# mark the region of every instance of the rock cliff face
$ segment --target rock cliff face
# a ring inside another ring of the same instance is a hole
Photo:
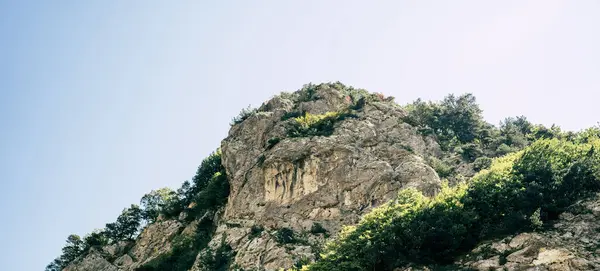
[[[282,121],[282,117],[293,112],[305,112],[315,115],[343,110],[352,105],[352,98],[335,89],[325,88],[317,91],[312,101],[298,102],[293,98],[275,97],[260,108],[258,113],[231,129],[229,135],[222,143],[223,163],[230,178],[231,192],[224,216],[224,222],[217,231],[214,242],[220,241],[221,235],[226,235],[227,241],[237,253],[235,263],[244,268],[259,268],[274,269],[292,266],[295,261],[304,257],[311,258],[314,252],[310,246],[317,246],[323,238],[319,235],[308,234],[305,244],[279,245],[271,233],[283,228],[291,228],[297,235],[307,234],[316,222],[333,234],[343,226],[355,223],[365,212],[395,196],[400,189],[414,186],[429,195],[435,194],[440,187],[440,181],[435,171],[420,157],[433,155],[438,148],[434,142],[424,140],[413,127],[400,121],[404,113],[398,106],[391,102],[380,101],[368,103],[354,112],[357,118],[348,118],[335,124],[333,134],[329,136],[299,137],[286,137],[286,128],[293,119]],[[253,225],[264,227],[267,231],[257,238],[248,238]],[[278,142],[270,147],[269,142]]]
[[[275,97],[261,106],[257,112],[231,128],[228,137],[222,141],[222,161],[229,179],[231,191],[227,204],[215,219],[217,228],[208,246],[215,248],[225,243],[235,251],[234,266],[246,270],[275,270],[292,267],[297,262],[313,259],[320,246],[344,226],[356,223],[360,217],[371,209],[396,196],[399,190],[410,187],[416,188],[428,195],[435,195],[442,185],[437,174],[425,161],[427,157],[441,157],[440,148],[434,140],[419,134],[416,129],[400,120],[406,113],[393,102],[380,96],[367,102],[352,95],[348,91],[326,87],[317,89],[307,98],[300,92]],[[564,214],[552,230],[541,233],[526,233],[483,244],[456,264],[457,268],[469,268],[477,270],[600,270],[597,256],[600,251],[599,199],[579,204],[578,212]],[[181,219],[160,221],[146,227],[134,243],[123,243],[93,250],[67,267],[65,271],[132,271],[170,251],[174,238],[194,231],[194,221],[190,224]],[[323,136],[290,136],[288,130],[298,112],[316,115],[352,109],[352,117],[335,121],[331,135]],[[204,270],[201,259],[206,250],[200,252],[191,270]],[[429,269],[412,267],[405,270]]]
[[[94,249],[84,257],[75,261],[63,270],[68,271],[118,271],[131,271],[135,270],[144,264],[161,255],[170,251],[172,239],[187,228],[179,221],[168,220],[166,221],[160,221],[147,226],[138,237],[135,243],[121,242],[120,243],[104,247],[102,250]]]

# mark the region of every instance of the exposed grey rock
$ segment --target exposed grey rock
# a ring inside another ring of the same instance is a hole
[[[495,253],[485,259],[480,259],[461,261],[460,265],[478,270],[544,270],[569,271],[592,270],[600,270],[600,259],[599,255],[600,239],[600,212],[593,212],[600,204],[600,195],[596,197],[579,203],[570,208],[578,213],[569,212],[561,214],[553,229],[536,233],[522,233],[503,240],[488,242],[480,245],[490,247]],[[495,259],[501,255],[505,255],[505,263],[499,262],[496,266]],[[478,254],[476,249],[470,254]]]
[[[298,101],[298,93],[278,96],[263,104],[257,113],[231,128],[228,136],[222,143],[222,161],[231,184],[231,193],[224,212],[206,213],[202,219],[210,217],[217,227],[209,246],[215,250],[223,241],[236,251],[235,264],[247,270],[256,269],[277,270],[290,267],[300,259],[315,259],[313,247],[320,247],[326,240],[325,234],[313,234],[309,232],[314,223],[319,223],[333,236],[344,225],[355,224],[364,213],[392,198],[403,188],[414,187],[431,197],[440,190],[440,179],[434,170],[424,162],[427,158],[443,156],[440,148],[432,138],[422,136],[411,126],[401,121],[406,112],[389,101],[370,102],[355,113],[358,118],[348,118],[335,124],[333,135],[327,136],[288,138],[286,131],[291,120],[282,120],[282,116],[294,111],[321,114],[347,109],[354,101],[339,90],[325,88],[315,92],[316,100]],[[478,270],[600,270],[600,197],[577,203],[569,212],[562,214],[551,230],[535,233],[523,233],[497,240],[484,242],[455,263],[456,268],[470,268]],[[162,215],[156,223],[147,226],[133,244],[121,243],[90,251],[87,255],[76,260],[67,267],[65,271],[132,271],[171,250],[173,239],[181,234],[194,235],[198,222],[184,223],[187,214],[182,213],[178,220],[166,220]],[[291,244],[279,244],[276,239],[277,231],[284,227],[293,229],[299,241]],[[197,255],[192,271],[204,270],[199,259],[208,251],[204,250]],[[397,269],[406,271],[433,270],[428,267],[411,266]],[[251,227],[257,225],[265,228],[256,236],[250,237]],[[460,165],[457,170],[467,177],[471,169],[465,165]],[[278,138],[278,143],[272,146],[267,141]]]
[[[64,270],[66,271],[132,271],[153,259],[161,255],[170,251],[172,239],[182,230],[182,226],[181,222],[170,220],[162,220],[149,225],[141,233],[133,246],[127,242],[122,242],[104,247],[102,252],[94,249],[81,259],[77,260]],[[131,247],[129,251],[125,251],[127,247]]]
[[[128,253],[135,262],[132,266],[128,267],[128,270],[132,270],[165,253],[169,252],[171,249],[171,241],[182,229],[182,222],[171,220],[165,220],[163,221],[157,222],[150,225],[145,228],[140,235],[129,253]]]
[[[248,239],[249,227],[255,224],[263,225],[270,233],[284,227],[292,228],[297,234],[308,232],[316,221],[335,234],[342,226],[356,223],[362,214],[396,196],[400,189],[414,187],[429,195],[434,195],[440,188],[440,180],[436,173],[421,157],[435,154],[439,147],[432,141],[425,141],[413,127],[400,121],[405,111],[392,103],[380,102],[367,103],[362,109],[354,112],[358,118],[348,118],[337,123],[332,136],[323,136],[292,138],[286,137],[286,126],[294,120],[280,121],[285,112],[305,111],[311,114],[321,114],[348,109],[351,100],[336,89],[321,89],[314,95],[320,99],[312,101],[297,102],[281,97],[275,97],[260,108],[261,112],[232,127],[228,137],[222,142],[223,160],[231,186],[231,192],[223,220],[249,226],[235,227],[220,226],[211,244],[218,244],[223,233],[227,241],[237,253],[235,263],[244,268],[255,268],[260,267],[272,270],[291,267],[295,261],[303,257],[314,258],[310,245],[318,245],[324,238],[313,238],[315,243],[278,245],[271,234],[264,234],[254,239]],[[280,142],[269,149],[267,141],[272,138],[279,138]]]
[[[107,271],[120,271],[119,269],[106,260],[105,256],[102,253],[95,249],[91,249],[91,250],[86,256],[81,259],[79,259],[72,263],[63,270],[66,271],[100,271],[98,270]]]

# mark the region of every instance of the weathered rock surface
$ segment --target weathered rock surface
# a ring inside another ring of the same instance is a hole
[[[135,262],[135,264],[131,265],[128,270],[133,270],[133,268],[140,266],[158,256],[168,252],[171,250],[171,240],[184,228],[181,222],[173,220],[167,220],[155,223],[145,228],[145,229],[140,235],[136,243],[128,254]]]
[[[183,223],[173,220],[167,220],[154,223],[147,226],[138,237],[133,247],[129,242],[123,242],[105,247],[100,251],[94,249],[82,258],[77,260],[67,267],[64,271],[132,271],[155,258],[170,251],[173,238],[183,230]]]
[[[429,157],[440,157],[441,152],[434,140],[420,135],[414,128],[400,120],[406,112],[386,99],[368,103],[352,113],[357,116],[336,122],[332,135],[290,138],[287,134],[287,127],[294,119],[282,120],[285,115],[294,112],[321,114],[343,110],[356,103],[346,92],[329,88],[316,90],[315,99],[299,99],[297,95],[280,95],[263,104],[257,113],[231,128],[228,136],[222,143],[222,161],[229,179],[231,191],[225,210],[215,215],[216,231],[209,245],[215,249],[224,241],[236,252],[234,264],[246,270],[276,270],[293,266],[300,259],[312,259],[328,235],[334,235],[342,226],[356,223],[360,217],[374,207],[394,197],[400,189],[415,187],[428,195],[435,195],[440,187],[440,179],[436,173],[424,160]],[[600,197],[576,204],[571,211],[563,214],[550,230],[534,233],[523,233],[498,240],[484,242],[454,265],[459,270],[600,270]],[[160,221],[146,227],[134,244],[122,243],[93,250],[67,267],[65,271],[131,271],[170,251],[173,239],[180,234],[192,235],[195,231],[197,223],[184,224],[185,213],[177,220]],[[277,239],[278,234],[284,227],[294,230],[294,241],[282,245]],[[196,258],[192,271],[203,270],[200,261],[205,249]],[[310,232],[317,222],[330,233]],[[430,267],[411,267],[397,270],[436,270]]]
[[[96,271],[100,270],[105,271],[119,271],[119,269],[110,263],[102,253],[95,249],[93,249],[83,258],[78,260],[70,265],[63,270],[66,271]]]
[[[572,211],[562,214],[557,222],[548,230],[535,233],[522,233],[499,241],[487,242],[481,245],[463,260],[459,265],[477,270],[520,270],[559,271],[600,270],[600,196],[571,206]]]
[[[313,114],[322,114],[347,109],[351,104],[351,98],[334,89],[321,89],[316,92],[316,101],[298,102],[291,98],[276,97],[263,105],[255,115],[232,127],[228,137],[222,142],[223,162],[230,180],[231,192],[223,220],[237,227],[229,227],[225,222],[218,229],[212,244],[220,242],[222,233],[237,254],[235,263],[244,268],[263,268],[270,270],[292,266],[295,261],[303,257],[313,258],[311,246],[323,241],[322,237],[306,234],[306,238],[315,240],[301,244],[279,245],[273,238],[274,232],[284,227],[293,229],[298,234],[307,233],[315,223],[319,223],[332,233],[336,232],[344,225],[356,223],[360,216],[372,208],[394,197],[401,188],[415,187],[428,195],[434,195],[440,187],[440,181],[435,171],[425,163],[421,157],[432,155],[439,147],[431,141],[426,142],[413,127],[400,121],[405,112],[393,103],[383,101],[368,103],[361,109],[354,112],[358,117],[337,122],[332,136],[297,137],[292,139],[286,136],[286,127],[293,119],[281,121],[285,113],[304,111]],[[248,239],[251,225],[261,225],[267,229],[259,238]],[[280,139],[276,145],[269,146],[269,139]]]

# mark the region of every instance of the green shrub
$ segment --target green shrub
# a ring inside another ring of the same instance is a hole
[[[434,157],[430,157],[427,161],[430,166],[434,169],[440,178],[445,178],[449,177],[454,174],[455,170],[455,167],[451,165],[446,162],[441,160]]]
[[[315,234],[326,234],[329,232],[322,226],[323,225],[317,222],[314,222],[310,230],[310,233]]]
[[[502,143],[496,150],[496,155],[498,156],[502,156],[515,151],[515,149],[511,147],[506,144]]]
[[[258,157],[257,161],[257,165],[260,167],[262,167],[266,159],[266,156],[263,154],[262,154]]]
[[[475,143],[468,143],[461,146],[461,153],[462,157],[465,161],[472,162],[483,155],[483,151],[480,146],[477,142],[473,142]]]
[[[246,108],[242,109],[238,116],[234,117],[231,122],[230,125],[232,126],[240,123],[247,119],[253,115],[257,113],[258,109],[256,108],[252,108],[250,105]]]
[[[197,194],[194,199],[195,205],[189,210],[190,214],[190,219],[195,217],[197,218],[203,216],[205,212],[209,211],[213,211],[224,205],[227,201],[227,197],[229,196],[230,189],[228,180],[226,175],[222,172],[216,172],[208,183],[205,189],[204,189]]]
[[[402,144],[401,147],[403,149],[411,153],[414,153],[414,149],[411,146]]]
[[[480,157],[474,160],[473,165],[474,170],[479,171],[484,169],[488,169],[491,165],[493,160],[491,158],[487,157]]]
[[[253,225],[251,228],[250,233],[248,237],[249,239],[253,239],[260,236],[264,230],[264,227],[260,225]]]
[[[275,240],[280,244],[291,244],[297,242],[294,231],[289,228],[285,227],[276,231],[275,235],[274,236]]]
[[[297,93],[299,94],[298,98],[298,102],[306,102],[313,101],[318,99],[315,95],[317,91],[323,84],[316,85],[311,83],[307,84],[305,84],[302,89],[300,89]]]
[[[309,260],[306,256],[302,256],[302,257],[296,260],[294,264],[294,265],[291,270],[299,270],[304,266],[309,264],[310,262],[310,258]]]
[[[284,121],[293,118],[295,118],[303,116],[306,113],[304,112],[297,111],[293,111],[291,112],[287,112],[281,117],[281,121]]]
[[[272,137],[274,138],[270,138],[267,142],[267,146],[266,149],[268,150],[272,148],[278,143],[282,140],[281,139],[277,137]]]
[[[543,224],[543,222],[541,216],[541,208],[538,208],[530,217],[531,228],[534,229],[538,229],[542,228]]]
[[[350,109],[353,110],[361,110],[366,104],[366,99],[363,97],[362,97],[359,99],[350,106]]]
[[[200,258],[200,265],[203,271],[227,271],[233,262],[236,253],[231,247],[231,246],[225,243],[225,235],[223,235],[221,242],[218,248],[213,250],[212,248],[208,247],[206,252]]]

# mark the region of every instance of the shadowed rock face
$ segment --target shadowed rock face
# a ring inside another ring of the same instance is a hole
[[[290,138],[286,136],[286,128],[293,119],[282,121],[284,114],[295,111],[319,114],[344,110],[351,105],[351,99],[335,89],[322,89],[316,92],[316,101],[297,102],[292,98],[276,97],[263,105],[256,114],[231,129],[229,135],[222,143],[223,162],[230,180],[231,192],[223,220],[242,226],[230,227],[223,225],[217,230],[214,242],[220,241],[221,234],[226,234],[228,243],[237,251],[236,261],[242,268],[262,267],[269,269],[289,267],[301,256],[312,257],[311,244],[279,246],[268,233],[284,227],[291,228],[297,233],[308,232],[316,221],[334,234],[344,225],[354,224],[368,210],[394,197],[400,189],[414,186],[428,195],[434,195],[440,188],[440,181],[435,171],[426,164],[421,157],[433,155],[439,148],[432,140],[427,142],[409,125],[400,120],[405,113],[393,103],[380,101],[368,103],[361,109],[356,111],[357,118],[349,118],[335,123],[333,135]],[[261,225],[267,229],[267,233],[250,241],[247,237],[251,225]],[[277,144],[269,147],[269,139],[280,139]],[[323,237],[309,236],[316,243]]]

